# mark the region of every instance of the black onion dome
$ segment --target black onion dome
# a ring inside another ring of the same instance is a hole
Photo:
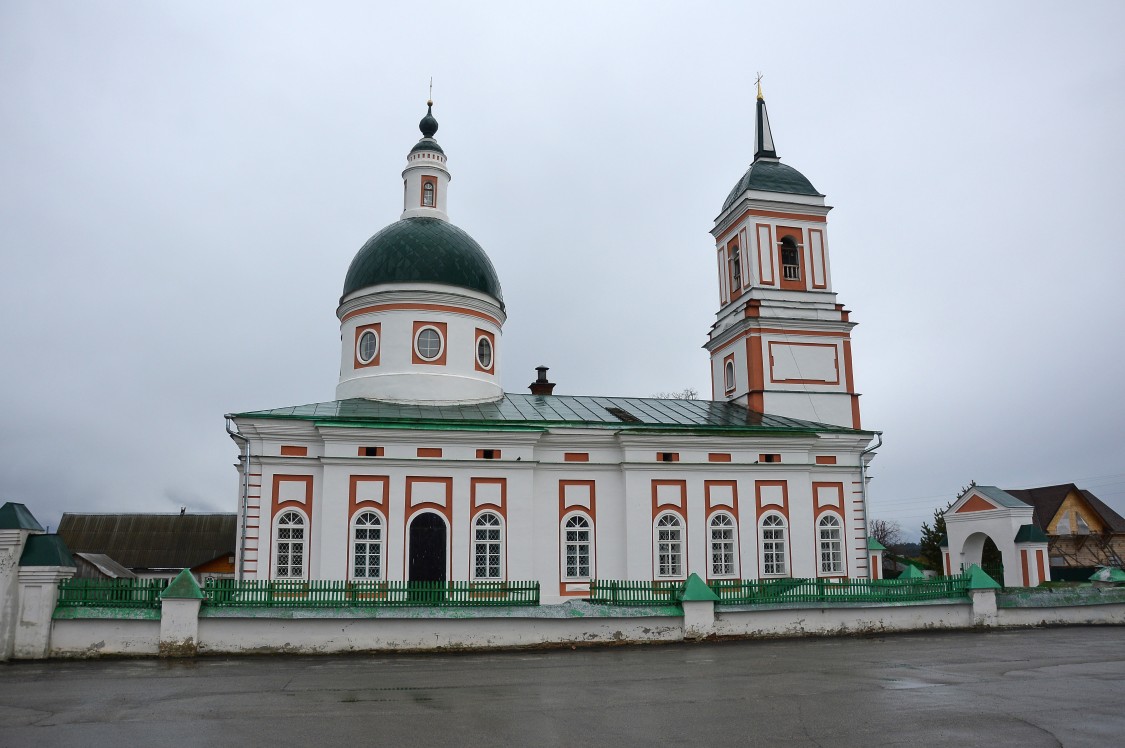
[[[501,287],[496,271],[487,255],[477,242],[463,230],[442,219],[426,217],[413,217],[397,221],[372,236],[356,255],[348,269],[343,288],[343,297],[363,288],[390,283],[430,283],[454,286],[481,292],[492,297],[504,308]]]
[[[439,127],[437,120],[432,116],[432,103],[429,103],[427,113],[419,123],[419,128],[424,138],[433,138]]]

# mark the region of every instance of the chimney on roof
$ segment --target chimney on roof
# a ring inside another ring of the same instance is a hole
[[[547,366],[540,365],[535,368],[538,373],[537,379],[528,386],[533,395],[552,395],[556,383],[549,382],[546,375],[548,370]]]

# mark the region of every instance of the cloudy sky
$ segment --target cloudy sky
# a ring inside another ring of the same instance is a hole
[[[338,371],[337,301],[348,262],[367,238],[401,213],[401,174],[433,76],[440,142],[451,159],[450,217],[485,246],[500,274],[509,313],[502,375],[507,391],[525,391],[537,364],[549,365],[559,394],[642,395],[688,387],[710,393],[705,337],[718,305],[710,227],[726,195],[753,157],[753,74],[761,70],[779,155],[827,195],[835,290],[856,321],[854,357],[865,426],[885,432],[871,483],[872,515],[900,521],[910,533],[970,480],[1012,488],[1076,481],[1125,513],[1125,400],[1122,396],[1125,251],[1120,232],[1125,166],[1125,5],[1118,3],[555,3],[301,3],[3,2],[0,18],[0,499],[25,502],[42,521],[56,525],[62,511],[235,511],[237,446],[224,433],[223,413],[332,400]]]

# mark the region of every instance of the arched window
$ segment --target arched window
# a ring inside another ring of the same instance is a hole
[[[379,580],[383,578],[383,524],[379,515],[372,511],[364,511],[356,516],[353,522],[352,538],[353,578],[362,579]]]
[[[786,531],[785,521],[780,515],[770,514],[765,516],[761,523],[762,571],[763,575],[779,576],[787,574],[786,543],[785,537]]]
[[[740,290],[742,284],[740,256],[738,244],[735,242],[728,246],[728,255],[731,272],[731,287],[732,293]]]
[[[305,578],[305,521],[303,516],[295,511],[285,511],[277,520],[275,564],[275,578],[284,579]]]
[[[435,205],[435,184],[432,182],[425,182],[423,186],[423,206],[432,207]]]
[[[820,575],[844,574],[842,526],[839,518],[831,514],[826,514],[818,521],[818,542]]]
[[[710,577],[734,576],[738,574],[735,547],[735,523],[732,516],[724,512],[718,512],[712,516],[709,524],[710,536],[711,562]]]
[[[502,523],[499,516],[491,512],[483,512],[477,516],[474,522],[474,579],[502,579]]]
[[[563,528],[564,579],[570,580],[587,581],[591,578],[592,559],[593,555],[592,550],[593,545],[590,520],[585,516],[577,514],[571,516],[564,521]]]
[[[683,530],[681,520],[677,515],[670,513],[665,513],[656,520],[656,576],[662,578],[668,577],[674,578],[683,577],[683,559],[684,553]]]
[[[729,392],[735,388],[735,366],[733,360],[727,360],[724,365],[724,389]]]
[[[784,280],[793,281],[799,281],[801,277],[800,272],[800,253],[799,248],[795,240],[791,236],[787,236],[782,239],[781,246],[781,262]]]

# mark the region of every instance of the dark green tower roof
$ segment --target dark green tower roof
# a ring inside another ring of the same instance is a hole
[[[463,230],[440,218],[412,217],[393,223],[372,236],[353,259],[346,275],[342,295],[346,296],[362,288],[389,283],[436,283],[464,288],[490,295],[504,308],[501,286],[495,269],[481,246]]]
[[[748,190],[755,190],[813,196],[822,196],[805,176],[795,169],[777,161],[767,160],[758,160],[751,165],[727,197],[723,205],[724,211],[733,205],[742,194]]]

